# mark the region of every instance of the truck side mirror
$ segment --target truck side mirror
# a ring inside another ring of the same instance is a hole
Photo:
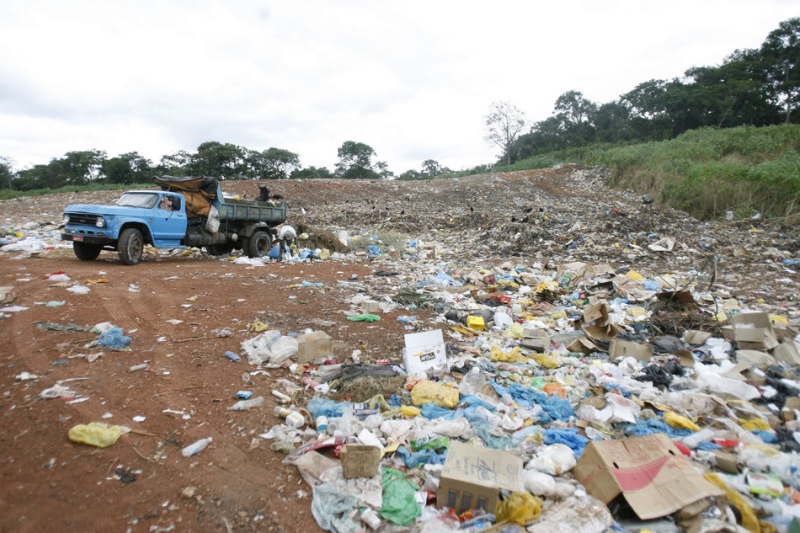
[[[173,197],[172,200],[172,210],[180,210],[181,208],[181,199],[177,197]]]

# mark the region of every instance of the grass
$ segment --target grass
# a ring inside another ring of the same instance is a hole
[[[22,191],[7,189],[0,189],[0,200],[5,200],[23,197],[30,197],[69,192],[84,192],[112,190],[144,189],[153,187],[152,184],[103,184],[95,183],[95,184],[76,186],[67,186],[55,189],[39,189]]]

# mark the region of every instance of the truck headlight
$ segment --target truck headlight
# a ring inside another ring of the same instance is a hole
[[[64,224],[66,225],[69,224],[70,220],[70,219],[69,215],[65,214],[64,214],[62,219]]]
[[[102,228],[106,226],[106,225],[105,221],[103,217],[97,217],[96,223],[96,227]]]

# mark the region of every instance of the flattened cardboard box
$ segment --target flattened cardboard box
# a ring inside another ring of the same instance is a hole
[[[649,362],[654,352],[653,346],[649,344],[641,344],[622,340],[618,338],[611,339],[609,353],[611,360],[621,357],[632,357],[640,361]]]
[[[705,480],[665,434],[653,434],[648,436],[609,441],[590,441],[573,471],[576,479],[585,486],[589,494],[607,504],[621,494],[641,520],[646,520],[665,516],[703,498],[724,494],[721,490]]]
[[[481,508],[491,513],[495,512],[500,490],[504,489],[514,492],[525,492],[522,476],[523,468],[522,458],[509,452],[488,448],[473,446],[458,442],[452,442],[440,476],[440,482],[437,494],[437,508],[448,507],[453,509],[459,514],[473,508]]]

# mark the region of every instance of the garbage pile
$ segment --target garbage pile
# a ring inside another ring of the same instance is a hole
[[[365,365],[355,353],[347,359],[334,357],[325,332],[308,333],[294,343],[272,331],[241,345],[251,363],[289,366],[290,376],[273,395],[282,404],[274,424],[263,436],[298,469],[313,490],[312,510],[319,525],[330,531],[352,531],[396,525],[419,531],[480,531],[499,523],[533,531],[593,531],[723,531],[786,531],[800,512],[800,421],[800,391],[797,312],[780,314],[742,307],[735,299],[682,287],[683,279],[673,275],[646,276],[634,270],[620,272],[606,264],[572,262],[552,271],[504,264],[486,269],[454,268],[419,274],[412,292],[433,301],[434,318],[407,325],[404,353]],[[395,305],[416,308],[414,303],[399,297]],[[378,318],[383,309],[369,306]]]

